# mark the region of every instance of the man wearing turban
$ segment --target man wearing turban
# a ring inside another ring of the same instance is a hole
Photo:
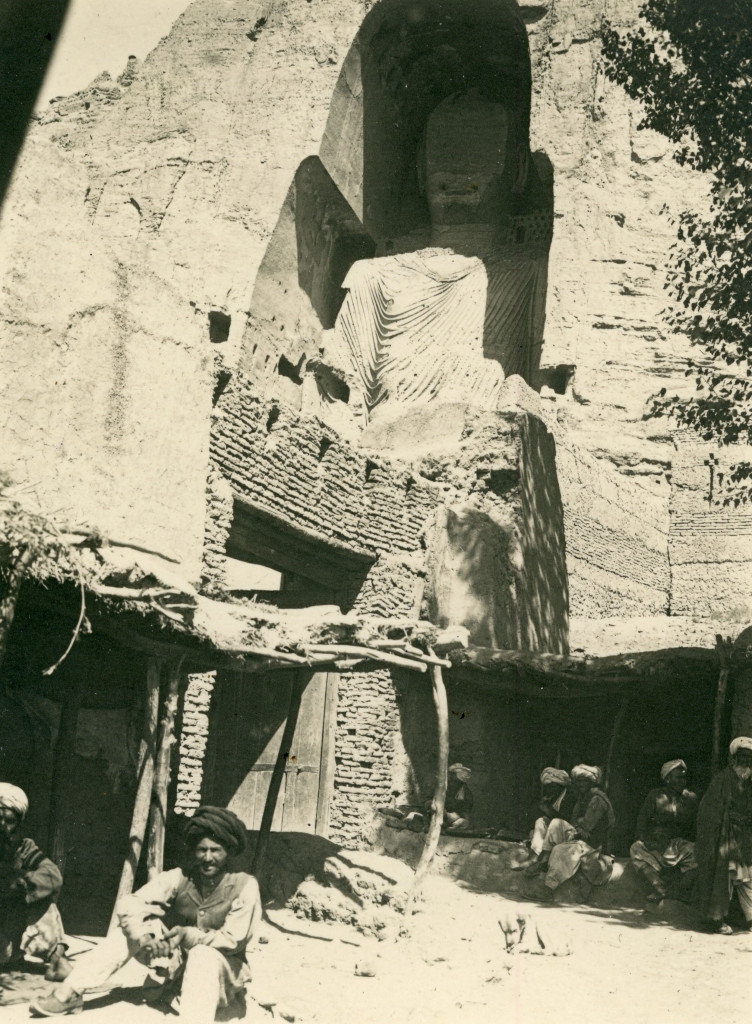
[[[473,770],[457,761],[447,768],[447,785],[442,830],[447,833],[467,833],[472,827],[471,817],[474,805],[473,793],[469,785]],[[403,805],[395,810],[385,811],[390,816],[401,818],[412,831],[424,832],[432,814],[431,801],[418,806]]]
[[[698,802],[696,794],[687,789],[687,765],[683,759],[672,759],[663,764],[660,773],[662,785],[648,792],[637,821],[636,838],[630,849],[630,858],[635,869],[649,885],[648,903],[659,903],[667,894],[666,879],[678,869],[681,873],[681,886],[678,895],[684,896],[690,892],[697,873],[694,841]]]
[[[258,883],[249,873],[229,871],[229,859],[243,852],[246,841],[246,828],[233,812],[221,807],[201,806],[186,827],[185,838],[192,855],[192,864],[185,870],[177,868],[160,873],[138,891],[122,899],[116,907],[118,925],[100,945],[83,957],[63,984],[50,995],[31,1004],[31,1012],[43,1017],[80,1011],[84,993],[107,985],[112,975],[133,957],[148,968],[152,983],[165,983],[170,992],[179,990],[179,1019],[194,1024],[212,1024],[218,1007],[228,1005],[250,977],[246,953],[262,914]]]
[[[574,767],[570,774],[577,798],[569,821],[561,817],[553,818],[546,829],[540,854],[528,871],[529,875],[546,872],[545,885],[552,892],[581,869],[588,882],[598,885],[605,883],[611,877],[612,862],[602,851],[608,843],[609,834],[615,823],[613,808],[606,794],[600,787],[601,771],[598,767],[581,764]]]
[[[62,887],[62,876],[57,866],[41,852],[32,839],[23,836],[23,821],[28,811],[28,798],[22,789],[9,783],[0,783],[0,963],[6,964],[23,960],[24,954],[42,959],[48,965],[46,975],[48,980],[62,981],[71,969],[67,956],[62,921],[55,902]]]
[[[472,774],[471,769],[458,762],[448,767],[448,779],[445,803],[443,830],[451,833],[467,831],[471,828],[471,816],[474,804],[473,794],[469,784]]]
[[[537,808],[538,812],[530,838],[530,849],[537,857],[541,854],[547,830],[552,820],[558,818],[569,820],[576,799],[569,774],[565,771],[554,767],[545,767],[540,776],[540,798]]]
[[[715,775],[700,803],[697,821],[696,857],[698,866],[697,892],[700,912],[708,929],[723,934],[730,934],[732,930],[726,920],[732,897],[736,894],[748,928],[752,929],[752,738],[743,736],[733,739],[731,746],[728,766]]]

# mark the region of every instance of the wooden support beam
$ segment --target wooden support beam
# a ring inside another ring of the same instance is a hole
[[[263,866],[282,781],[290,752],[292,748],[301,702],[303,690],[308,680],[308,674],[301,678],[296,672],[292,679],[290,699],[286,721],[276,761],[272,772],[251,868],[252,875],[258,876]]]
[[[440,665],[433,665],[431,669],[433,698],[436,711],[438,740],[436,785],[431,810],[431,819],[423,851],[417,866],[405,908],[405,919],[409,919],[413,903],[422,885],[438,846],[444,815],[448,776],[449,740],[448,705],[447,696]]]
[[[83,683],[79,676],[66,691],[63,698],[57,736],[54,751],[48,826],[48,839],[51,858],[64,874],[66,865],[66,835],[65,822],[75,746],[78,719],[83,696]]]
[[[112,917],[111,924],[115,921],[118,901],[124,896],[132,893],[137,867],[140,859],[150,808],[154,776],[156,742],[159,708],[161,662],[154,658],[150,658],[147,667],[143,732],[140,746],[137,779],[137,786],[129,837],[129,848],[124,862]]]
[[[310,659],[294,653],[281,651],[269,648],[245,645],[238,645],[233,648],[233,653],[241,655],[251,655],[269,659],[275,660],[289,664],[304,666],[310,664]]]
[[[387,652],[381,649],[374,649],[353,645],[313,644],[306,644],[303,649],[307,652],[309,651],[315,654],[325,654],[331,656],[331,660],[335,660],[340,655],[360,657],[364,660],[373,660],[426,673],[427,669],[425,662],[405,656],[401,657]]]
[[[501,688],[546,697],[575,697],[594,692],[601,694],[636,689],[660,689],[691,673],[709,669],[714,657],[711,648],[674,648],[599,657],[578,654],[558,655],[525,651],[472,647],[451,652],[449,657],[455,667],[455,678],[472,679],[469,669],[474,671],[477,682],[482,684],[484,677]]]
[[[407,655],[421,659],[425,663],[431,665],[438,665],[445,668],[452,668],[452,662],[447,658],[441,658],[434,654],[428,654],[422,651],[421,649],[410,644],[404,644],[403,648],[395,648],[395,653],[403,653]]]
[[[164,702],[164,712],[161,724],[154,776],[149,817],[147,853],[147,875],[149,880],[162,871],[164,866],[164,851],[167,810],[167,797],[170,778],[171,754],[175,739],[174,724],[178,706],[179,692],[183,657],[169,665],[168,676],[168,687]]]
[[[714,773],[720,770],[724,759],[721,752],[721,742],[724,714],[726,706],[727,689],[730,665],[730,653],[733,646],[729,637],[725,642],[721,634],[716,634],[716,650],[719,662],[719,675],[714,710],[712,748],[711,766]]]

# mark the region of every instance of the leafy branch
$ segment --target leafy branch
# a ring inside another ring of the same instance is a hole
[[[606,22],[602,35],[605,73],[643,106],[643,115],[638,127],[656,130],[674,143],[677,163],[708,175],[707,208],[702,211],[686,211],[679,216],[665,283],[668,299],[665,317],[671,329],[686,336],[699,352],[689,361],[687,375],[694,377],[696,395],[687,397],[662,393],[653,399],[652,415],[672,416],[680,426],[690,428],[705,440],[719,445],[752,444],[752,93],[752,6],[739,0],[647,0],[641,7],[638,27],[623,31]],[[740,459],[725,477],[723,504],[752,500],[752,466]]]

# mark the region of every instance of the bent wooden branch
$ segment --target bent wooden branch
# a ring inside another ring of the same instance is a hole
[[[409,918],[415,898],[419,892],[437,849],[444,817],[448,777],[449,737],[448,706],[446,690],[440,665],[433,665],[431,669],[433,698],[437,717],[438,748],[436,785],[431,810],[431,820],[424,847],[415,874],[405,907],[405,919]]]

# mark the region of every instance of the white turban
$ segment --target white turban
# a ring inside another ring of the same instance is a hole
[[[669,774],[677,768],[682,767],[686,772],[687,766],[683,759],[673,759],[664,763],[660,770],[660,775],[662,780],[665,780]]]
[[[591,779],[596,786],[601,781],[602,773],[600,767],[581,764],[572,768],[571,773],[572,780],[583,779]]]
[[[28,798],[22,789],[9,783],[0,783],[0,808],[5,808],[14,811],[20,818],[24,818],[28,811],[29,803]]]
[[[739,749],[752,750],[752,738],[743,736],[733,739],[730,745],[730,754],[733,756]]]
[[[448,773],[456,776],[462,783],[467,783],[471,777],[472,773],[471,769],[458,762],[448,767]]]
[[[564,787],[569,786],[570,782],[569,774],[566,771],[552,767],[546,767],[542,772],[540,776],[540,782],[542,785],[553,784]]]

